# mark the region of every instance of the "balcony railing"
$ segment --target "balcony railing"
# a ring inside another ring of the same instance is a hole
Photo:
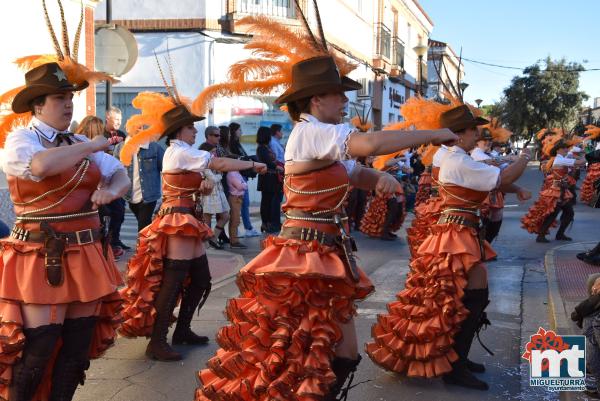
[[[377,55],[385,57],[385,58],[390,59],[391,53],[391,39],[392,39],[390,30],[383,24],[378,24],[377,31]]]
[[[296,13],[294,0],[235,0],[235,11],[241,14],[257,14],[285,18],[296,19]]]
[[[404,69],[404,54],[405,50],[403,42],[397,37],[393,38],[394,49],[393,53],[392,64],[398,67],[402,70]]]

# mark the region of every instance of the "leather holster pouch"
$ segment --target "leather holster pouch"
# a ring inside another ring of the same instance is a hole
[[[46,239],[44,243],[45,267],[46,280],[49,285],[55,287],[60,286],[63,282],[64,277],[63,273],[62,258],[66,245],[66,241],[62,238],[57,237],[55,231],[45,222],[41,224],[41,230],[46,233]]]

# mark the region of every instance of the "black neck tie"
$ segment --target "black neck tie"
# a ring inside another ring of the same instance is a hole
[[[68,145],[72,145],[73,141],[72,139],[73,135],[72,133],[66,132],[58,132],[56,135],[57,146],[60,146],[63,141],[67,143]]]

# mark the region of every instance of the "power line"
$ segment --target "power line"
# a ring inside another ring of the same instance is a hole
[[[469,59],[462,56],[462,60],[477,64],[506,69],[516,70],[523,71],[525,68],[510,66],[502,65],[491,63],[475,60]],[[600,71],[600,68],[585,68],[581,70],[566,70],[546,69],[543,71],[558,72],[571,72],[575,73],[593,71]]]

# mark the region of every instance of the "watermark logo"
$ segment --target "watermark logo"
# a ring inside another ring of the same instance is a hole
[[[530,362],[530,386],[538,386],[545,387],[550,391],[585,391],[585,337],[580,335],[564,336],[557,335],[554,331],[547,331],[540,327],[537,333],[531,336],[522,357]]]

